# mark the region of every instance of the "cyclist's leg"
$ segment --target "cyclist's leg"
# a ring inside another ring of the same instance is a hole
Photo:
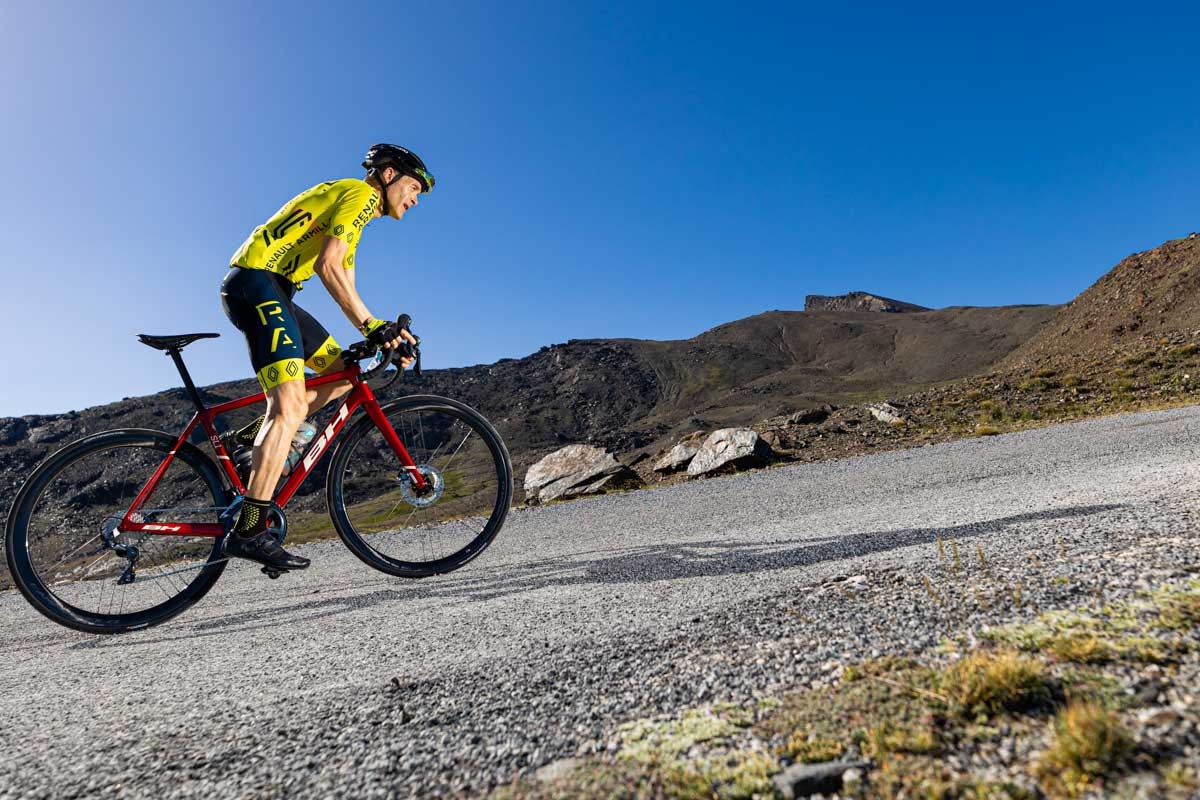
[[[266,534],[267,517],[266,510],[280,476],[294,436],[307,411],[304,380],[303,348],[300,328],[288,298],[270,274],[259,270],[233,269],[222,285],[222,300],[227,316],[245,334],[253,366],[266,395],[267,407],[265,419],[257,433],[246,494],[230,540],[240,540],[225,545],[231,554],[245,556],[282,569],[305,567],[309,562],[289,555]]]
[[[299,324],[303,341],[305,365],[320,375],[340,371],[346,367],[341,357],[341,348],[320,322],[298,305],[292,304],[292,310]],[[306,397],[308,405],[308,416],[311,416],[331,401],[344,395],[351,387],[350,381],[340,381],[314,388],[307,388]]]

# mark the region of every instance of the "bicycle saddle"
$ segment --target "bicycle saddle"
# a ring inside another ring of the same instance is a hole
[[[219,337],[219,333],[193,333],[179,335],[155,336],[144,334],[138,334],[139,341],[155,349],[162,350],[182,350],[185,346],[198,339]]]

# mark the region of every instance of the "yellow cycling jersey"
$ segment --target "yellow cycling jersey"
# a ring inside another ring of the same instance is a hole
[[[289,201],[264,224],[255,229],[233,256],[231,265],[269,271],[283,276],[297,286],[313,276],[315,263],[325,236],[334,236],[350,245],[343,266],[353,268],[355,250],[363,229],[374,216],[380,198],[377,190],[362,180],[349,178],[319,184],[301,193]]]

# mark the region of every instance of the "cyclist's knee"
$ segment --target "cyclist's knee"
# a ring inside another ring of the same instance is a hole
[[[298,426],[305,418],[307,414],[308,404],[306,398],[305,385],[303,381],[290,381],[274,387],[267,392],[267,406],[266,415],[268,419],[277,419],[285,423],[293,423]]]

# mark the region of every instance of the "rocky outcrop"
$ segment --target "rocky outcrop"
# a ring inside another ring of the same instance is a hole
[[[907,313],[929,311],[928,308],[863,292],[853,292],[840,296],[807,295],[805,303],[805,311],[833,311],[837,312],[858,311],[889,313]]]
[[[826,404],[820,406],[770,418],[755,425],[755,429],[766,444],[777,453],[784,452],[805,446],[805,440],[817,425],[826,422],[838,407]]]
[[[653,467],[654,471],[667,473],[676,471],[685,468],[699,450],[700,446],[708,434],[702,432],[697,432],[688,435],[681,440],[664,455]]]
[[[524,485],[528,503],[532,504],[549,502],[556,499],[578,495],[598,493],[617,488],[628,488],[641,483],[640,478],[629,468],[617,461],[613,455],[602,448],[588,445],[577,444],[567,446],[548,455],[532,466],[526,474]]]
[[[724,468],[741,469],[765,464],[771,456],[770,448],[763,442],[755,431],[743,428],[728,428],[715,431],[707,437],[689,464],[687,470],[688,475],[693,477],[713,472]]]
[[[866,406],[867,410],[876,420],[885,424],[904,424],[905,420],[901,415],[901,410],[889,403],[885,402]]]

